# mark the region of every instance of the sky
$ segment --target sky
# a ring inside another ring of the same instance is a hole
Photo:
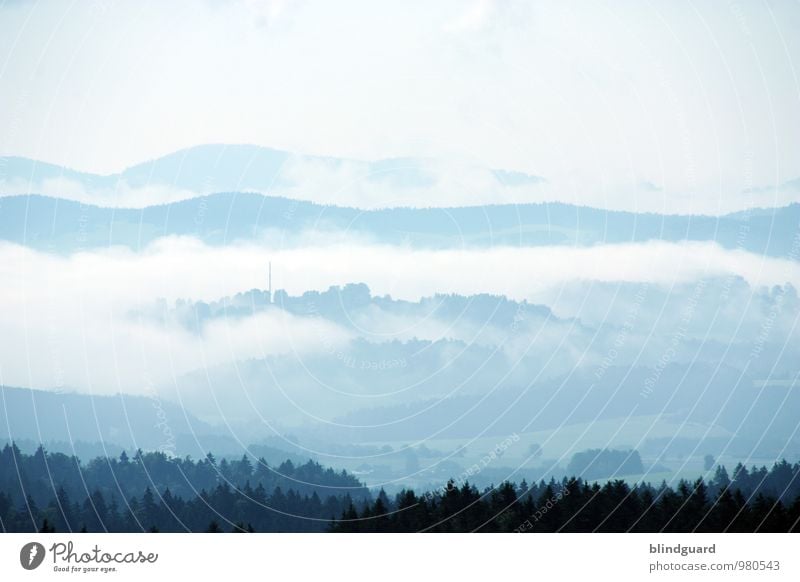
[[[140,207],[203,196],[205,187],[240,190],[247,171],[224,171],[201,157],[186,165],[191,179],[156,182],[147,166],[116,180],[44,172],[41,184],[20,175],[5,181],[4,170],[30,167],[6,156],[21,156],[104,176],[200,144],[249,144],[296,153],[280,158],[278,177],[260,171],[268,194],[366,209],[396,206],[450,206],[555,201],[626,211],[718,215],[748,208],[783,206],[800,200],[800,2],[616,1],[268,2],[248,0],[103,1],[0,1],[0,196],[35,193],[118,207]],[[800,285],[797,252],[774,258],[702,241],[518,247],[483,245],[438,250],[381,244],[343,232],[329,234],[289,232],[290,245],[257,239],[212,246],[196,238],[164,236],[134,251],[120,247],[79,248],[68,255],[0,242],[0,384],[97,393],[141,393],[191,375],[268,356],[314,360],[368,340],[377,355],[385,338],[401,341],[442,339],[503,346],[512,365],[544,344],[560,355],[550,370],[592,369],[619,349],[617,364],[658,366],[677,342],[691,355],[701,347],[722,363],[738,362],[753,342],[765,355],[753,365],[763,377],[792,368],[800,314],[795,291]],[[488,329],[474,342],[472,322],[429,320],[398,309],[347,313],[380,333],[363,335],[339,323],[272,310],[210,322],[195,333],[177,320],[139,317],[159,301],[214,300],[265,285],[265,264],[275,265],[275,288],[298,293],[364,281],[375,295],[413,301],[439,293],[492,294],[549,306],[563,321],[538,329]],[[166,176],[187,160],[179,154],[160,170]],[[614,345],[629,329],[638,333],[621,349]],[[288,387],[304,394],[305,384],[298,379]],[[256,165],[268,170],[270,155]],[[649,294],[637,304],[640,287]]]
[[[464,160],[481,166],[525,172],[547,180],[535,196],[616,209],[713,213],[752,206],[781,205],[800,200],[800,135],[800,78],[796,65],[800,52],[800,2],[759,2],[547,2],[258,2],[251,0],[180,2],[79,2],[14,0],[0,3],[0,155],[24,156],[90,172],[109,173],[183,148],[206,143],[254,144],[308,154],[366,160],[409,156]],[[458,197],[448,192],[448,204],[458,204]]]

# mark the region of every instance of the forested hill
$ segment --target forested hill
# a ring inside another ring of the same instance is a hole
[[[298,466],[288,461],[274,468],[261,459],[254,463],[246,456],[237,461],[217,460],[210,453],[204,460],[170,459],[160,453],[135,454],[131,459],[124,453],[118,458],[97,458],[84,465],[77,458],[38,450],[30,456],[9,444],[0,451],[0,527],[4,531],[99,531],[287,532],[296,531],[369,532],[546,532],[639,531],[643,532],[800,531],[800,463],[777,462],[771,469],[737,465],[730,474],[720,465],[710,480],[681,481],[676,485],[629,484],[624,481],[590,482],[575,477],[530,484],[505,482],[480,491],[469,483],[449,481],[437,490],[420,493],[404,489],[391,500],[382,489],[374,498],[356,478],[311,462]]]
[[[41,447],[32,455],[23,454],[13,443],[0,450],[0,520],[4,531],[28,531],[41,528],[44,519],[57,531],[77,531],[84,527],[91,531],[140,531],[155,527],[163,531],[203,531],[213,520],[234,522],[244,520],[260,531],[322,531],[332,517],[344,511],[351,502],[360,504],[369,500],[371,494],[356,478],[343,471],[338,472],[311,461],[301,465],[286,461],[274,467],[262,458],[253,460],[247,455],[238,460],[217,459],[211,454],[199,461],[169,457],[159,452],[128,454],[124,452],[117,458],[98,457],[84,464],[77,457],[45,452]]]
[[[418,494],[410,490],[400,492],[392,502],[384,494],[360,511],[353,505],[332,524],[333,532],[581,532],[800,532],[800,462],[792,465],[784,461],[774,465],[772,469],[737,466],[731,475],[720,465],[711,480],[680,481],[676,486],[642,484],[630,485],[622,480],[590,483],[577,477],[529,485],[523,481],[520,485],[508,482],[480,491],[468,483],[458,484],[451,481],[440,491]]]
[[[493,245],[530,246],[555,244],[577,246],[657,240],[670,241],[714,241],[726,248],[736,248],[773,256],[786,256],[791,248],[793,235],[800,218],[800,204],[715,217],[644,214],[604,210],[559,203],[493,205],[455,208],[401,208],[369,210],[322,205],[253,193],[227,193],[211,194],[169,204],[136,209],[98,207],[67,200],[36,195],[0,197],[0,239],[52,252],[67,253],[89,248],[119,245],[134,249],[142,248],[159,237],[171,235],[193,236],[213,245],[255,239],[276,232],[281,233],[283,244],[292,244],[292,235],[309,232],[348,232],[380,243],[409,245],[425,248],[444,248]]]

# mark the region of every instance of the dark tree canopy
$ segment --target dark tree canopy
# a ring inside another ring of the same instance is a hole
[[[0,449],[0,529],[5,532],[264,532],[631,532],[777,532],[798,531],[800,520],[800,464],[781,461],[769,469],[737,465],[731,472],[717,464],[712,480],[681,481],[673,486],[611,480],[603,483],[574,478],[517,484],[506,482],[480,490],[468,483],[459,486],[452,480],[439,491],[418,493],[407,488],[392,498],[382,490],[372,493],[353,476],[310,462],[300,465],[287,461],[274,468],[261,459],[217,459],[210,453],[202,460],[170,458],[160,453],[121,454],[120,458],[96,458],[85,465],[76,458],[40,449],[28,456],[12,445]]]

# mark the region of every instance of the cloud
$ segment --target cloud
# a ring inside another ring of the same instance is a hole
[[[495,8],[495,2],[492,0],[475,0],[466,5],[462,12],[449,21],[444,24],[443,29],[447,32],[473,32],[479,30],[485,26],[486,22],[491,15]]]
[[[449,207],[542,202],[544,198],[541,180],[531,176],[525,181],[517,175],[492,170],[464,160],[452,159],[415,159],[389,160],[376,164],[295,156],[288,161],[271,193],[291,198],[363,209],[402,207]]]
[[[179,299],[213,300],[253,288],[265,288],[266,263],[272,260],[274,284],[296,296],[309,289],[326,289],[331,285],[364,280],[375,294],[413,300],[439,293],[490,293],[556,305],[564,316],[589,317],[589,313],[576,309],[576,290],[587,285],[646,282],[665,290],[680,289],[676,296],[682,297],[697,279],[737,276],[752,288],[788,283],[800,288],[800,273],[796,262],[757,256],[704,243],[655,243],[599,246],[588,248],[550,247],[545,248],[426,251],[370,245],[340,237],[325,242],[317,232],[314,243],[288,248],[251,244],[211,247],[191,238],[164,238],[137,253],[117,247],[59,257],[8,243],[0,244],[0,300],[4,313],[0,326],[0,382],[11,385],[73,387],[96,392],[141,391],[148,386],[206,366],[283,353],[317,353],[365,334],[370,341],[419,337],[431,339],[450,338],[486,345],[501,341],[506,331],[487,328],[480,322],[409,318],[365,312],[356,320],[363,330],[354,332],[331,322],[268,312],[239,320],[215,321],[196,335],[175,321],[138,317],[136,313],[161,298],[171,303]],[[607,296],[595,305],[614,305]],[[377,329],[378,335],[367,333],[365,329]]]
[[[29,179],[13,175],[0,182],[0,195],[40,194],[103,207],[136,208],[168,204],[220,191],[246,191],[319,203],[367,209],[402,207],[446,207],[537,202],[545,200],[542,179],[524,174],[486,168],[464,160],[448,159],[409,159],[386,160],[375,163],[289,154],[274,175],[251,176],[248,172],[252,164],[235,157],[227,168],[224,161],[208,169],[208,179],[201,185],[185,186],[179,176],[169,176],[173,182],[165,183],[161,177],[153,177],[145,183],[131,184],[126,177],[114,176],[97,179],[59,178]],[[189,179],[196,183],[196,176]]]
[[[157,385],[167,383],[184,374],[228,363],[289,353],[307,355],[346,342],[349,335],[330,322],[316,322],[294,317],[278,309],[241,319],[216,320],[195,334],[173,322],[161,322],[131,316],[125,305],[101,294],[61,295],[61,291],[31,292],[18,314],[3,321],[0,342],[0,383],[13,386],[28,386],[64,390],[76,389],[93,394],[134,393],[152,393]],[[13,300],[8,305],[18,307]]]
[[[264,288],[267,262],[272,261],[275,286],[294,293],[352,282],[367,282],[376,294],[415,300],[441,292],[492,293],[516,299],[535,299],[569,281],[628,282],[644,281],[667,286],[707,277],[736,274],[754,287],[787,283],[800,287],[800,266],[794,261],[757,255],[739,250],[726,250],[715,243],[697,242],[670,243],[660,241],[575,247],[564,246],[468,248],[436,250],[380,245],[339,233],[329,236],[318,230],[294,238],[291,247],[281,247],[279,241],[212,246],[191,237],[162,237],[138,252],[118,247],[76,253],[62,258],[10,243],[0,243],[0,274],[7,283],[2,293],[24,299],[26,293],[42,288],[60,289],[59,294],[77,289],[92,294],[102,293],[128,304],[150,297],[212,299],[255,287]]]
[[[19,170],[0,181],[0,197],[23,194],[40,194],[104,207],[137,209],[173,203],[217,192],[243,191],[366,210],[401,207],[445,208],[501,204],[525,204],[564,201],[578,205],[613,210],[632,210],[666,215],[686,213],[717,215],[758,207],[780,207],[799,201],[797,179],[774,187],[751,188],[741,193],[717,198],[697,196],[669,190],[643,179],[634,185],[619,183],[594,183],[589,175],[573,174],[552,179],[513,171],[490,169],[473,160],[458,157],[393,159],[374,162],[328,158],[244,148],[249,153],[242,155],[231,154],[205,169],[204,181],[184,170],[173,176],[168,170],[144,180],[140,172],[130,180],[127,176],[22,178]],[[278,169],[262,172],[252,160],[257,153],[263,165],[276,164]],[[172,157],[191,156],[204,148],[176,154]],[[282,160],[277,165],[271,155]]]
[[[203,193],[158,183],[135,187],[123,179],[117,180],[113,188],[88,186],[80,181],[67,178],[48,178],[38,181],[27,181],[19,179],[3,181],[0,187],[0,197],[24,194],[39,194],[101,207],[120,208],[145,208],[149,206],[168,204],[194,198]]]

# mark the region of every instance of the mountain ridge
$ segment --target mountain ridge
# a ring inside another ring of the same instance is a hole
[[[497,205],[558,204],[557,198],[537,189],[540,185],[549,183],[547,177],[516,169],[492,168],[467,161],[432,157],[395,157],[367,160],[300,153],[249,144],[200,144],[136,163],[118,171],[104,174],[85,171],[21,156],[0,156],[0,196],[35,194],[58,195],[62,198],[118,208],[142,208],[154,205],[152,199],[167,203],[223,192],[250,192],[287,197],[300,202],[322,202],[344,193],[337,206],[345,208],[412,208],[416,209],[482,207]],[[729,212],[685,213],[665,207],[643,212],[633,208],[607,208],[603,205],[585,206],[608,212],[614,211],[675,216],[721,217],[786,207],[768,204],[749,208],[733,207]],[[773,188],[795,188],[796,179],[752,191],[761,191]],[[449,193],[459,191],[459,204],[447,203]],[[393,206],[383,206],[390,199],[403,200]]]
[[[423,209],[402,208],[366,210],[307,202],[255,193],[224,192],[138,209],[103,207],[42,195],[0,196],[0,239],[38,249],[66,253],[88,248],[120,245],[139,250],[157,238],[167,236],[193,236],[210,245],[224,245],[235,241],[256,240],[272,230],[285,236],[313,232],[335,232],[362,235],[378,243],[436,249],[496,246],[531,246],[554,245],[589,246],[604,244],[661,241],[675,242],[698,241],[716,242],[725,248],[742,250],[778,257],[792,256],[792,244],[800,219],[800,204],[746,214],[735,213],[721,217],[678,215],[639,214],[554,203]]]

